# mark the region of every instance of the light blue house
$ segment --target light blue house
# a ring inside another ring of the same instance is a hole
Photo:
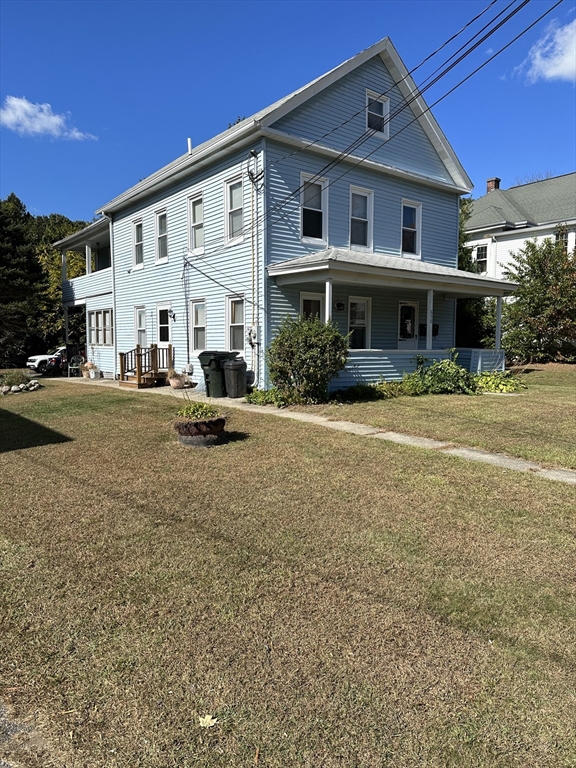
[[[514,284],[457,270],[459,196],[470,191],[471,183],[388,37],[299,90],[190,151],[100,208],[100,220],[56,245],[63,251],[64,305],[85,307],[89,356],[107,376],[124,378],[135,370],[137,357],[148,365],[153,357],[165,369],[169,348],[176,370],[192,366],[195,380],[203,382],[197,354],[206,349],[234,350],[244,357],[258,387],[267,386],[265,350],[285,315],[313,313],[334,321],[343,333],[351,333],[350,359],[346,369],[331,383],[334,389],[358,382],[398,378],[414,368],[415,353],[441,359],[454,344],[456,298],[476,296],[496,296],[499,315],[502,297],[514,291]],[[503,367],[498,330],[495,350],[460,350],[460,360],[474,370]],[[86,275],[66,280],[66,250],[86,251]]]

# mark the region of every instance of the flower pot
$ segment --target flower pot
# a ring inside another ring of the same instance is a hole
[[[175,389],[179,389],[183,388],[184,385],[182,379],[178,377],[178,378],[175,377],[168,380],[171,387]]]
[[[178,440],[180,444],[193,447],[207,447],[222,442],[225,434],[225,430],[226,419],[222,417],[195,421],[188,419],[179,420],[174,423],[174,428],[178,434]]]

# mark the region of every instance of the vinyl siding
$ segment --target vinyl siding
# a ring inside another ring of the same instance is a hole
[[[366,132],[366,90],[381,94],[390,99],[390,141],[383,142],[380,133],[371,136],[353,153],[394,167],[424,175],[448,183],[453,182],[446,167],[418,122],[414,120],[415,116],[410,106],[404,106],[404,100],[391,75],[380,57],[376,56],[273,124],[272,128],[322,144],[341,151],[345,150]],[[324,135],[350,118],[348,122],[327,135]]]
[[[350,186],[373,190],[374,223],[373,230],[373,252],[401,257],[401,229],[402,199],[422,204],[421,239],[421,257],[423,261],[453,267],[457,266],[458,215],[459,198],[456,194],[442,191],[359,167],[354,169],[349,163],[343,163],[326,173],[321,173],[326,160],[310,151],[287,157],[286,147],[274,142],[268,142],[267,206],[270,212],[268,239],[268,264],[298,257],[327,247],[322,244],[314,245],[302,242],[300,236],[300,196],[301,174],[320,174],[328,180],[327,198],[328,234],[328,246],[349,248]]]
[[[194,366],[194,380],[201,382],[202,374],[197,358],[189,354],[189,306],[191,300],[203,299],[206,303],[206,348],[211,349],[227,349],[226,328],[226,297],[233,294],[245,295],[245,328],[247,332],[252,318],[252,243],[249,230],[251,219],[251,184],[247,175],[248,149],[231,158],[150,199],[146,205],[128,209],[114,220],[114,244],[116,271],[118,351],[127,351],[136,345],[135,306],[146,308],[147,343],[158,343],[157,304],[169,304],[177,318],[171,324],[171,342],[174,348],[175,366],[179,371],[190,361]],[[238,175],[243,181],[243,226],[247,231],[242,240],[231,244],[225,243],[225,183]],[[203,256],[188,255],[188,199],[199,193],[203,195],[205,247]],[[155,263],[156,212],[164,209],[167,215],[168,259],[166,263]],[[143,226],[143,268],[133,268],[133,223],[139,219]],[[250,346],[246,343],[245,358],[249,367],[252,363]],[[261,241],[255,244],[261,251]]]

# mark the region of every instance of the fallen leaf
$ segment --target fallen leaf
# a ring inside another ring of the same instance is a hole
[[[212,727],[218,723],[218,719],[214,718],[209,714],[203,716],[199,716],[199,721],[200,727],[207,728]]]

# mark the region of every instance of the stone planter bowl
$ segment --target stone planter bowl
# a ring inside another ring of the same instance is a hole
[[[174,428],[178,435],[178,440],[180,444],[194,447],[206,447],[220,443],[223,441],[226,419],[222,417],[195,421],[187,419],[178,420],[174,424]]]

